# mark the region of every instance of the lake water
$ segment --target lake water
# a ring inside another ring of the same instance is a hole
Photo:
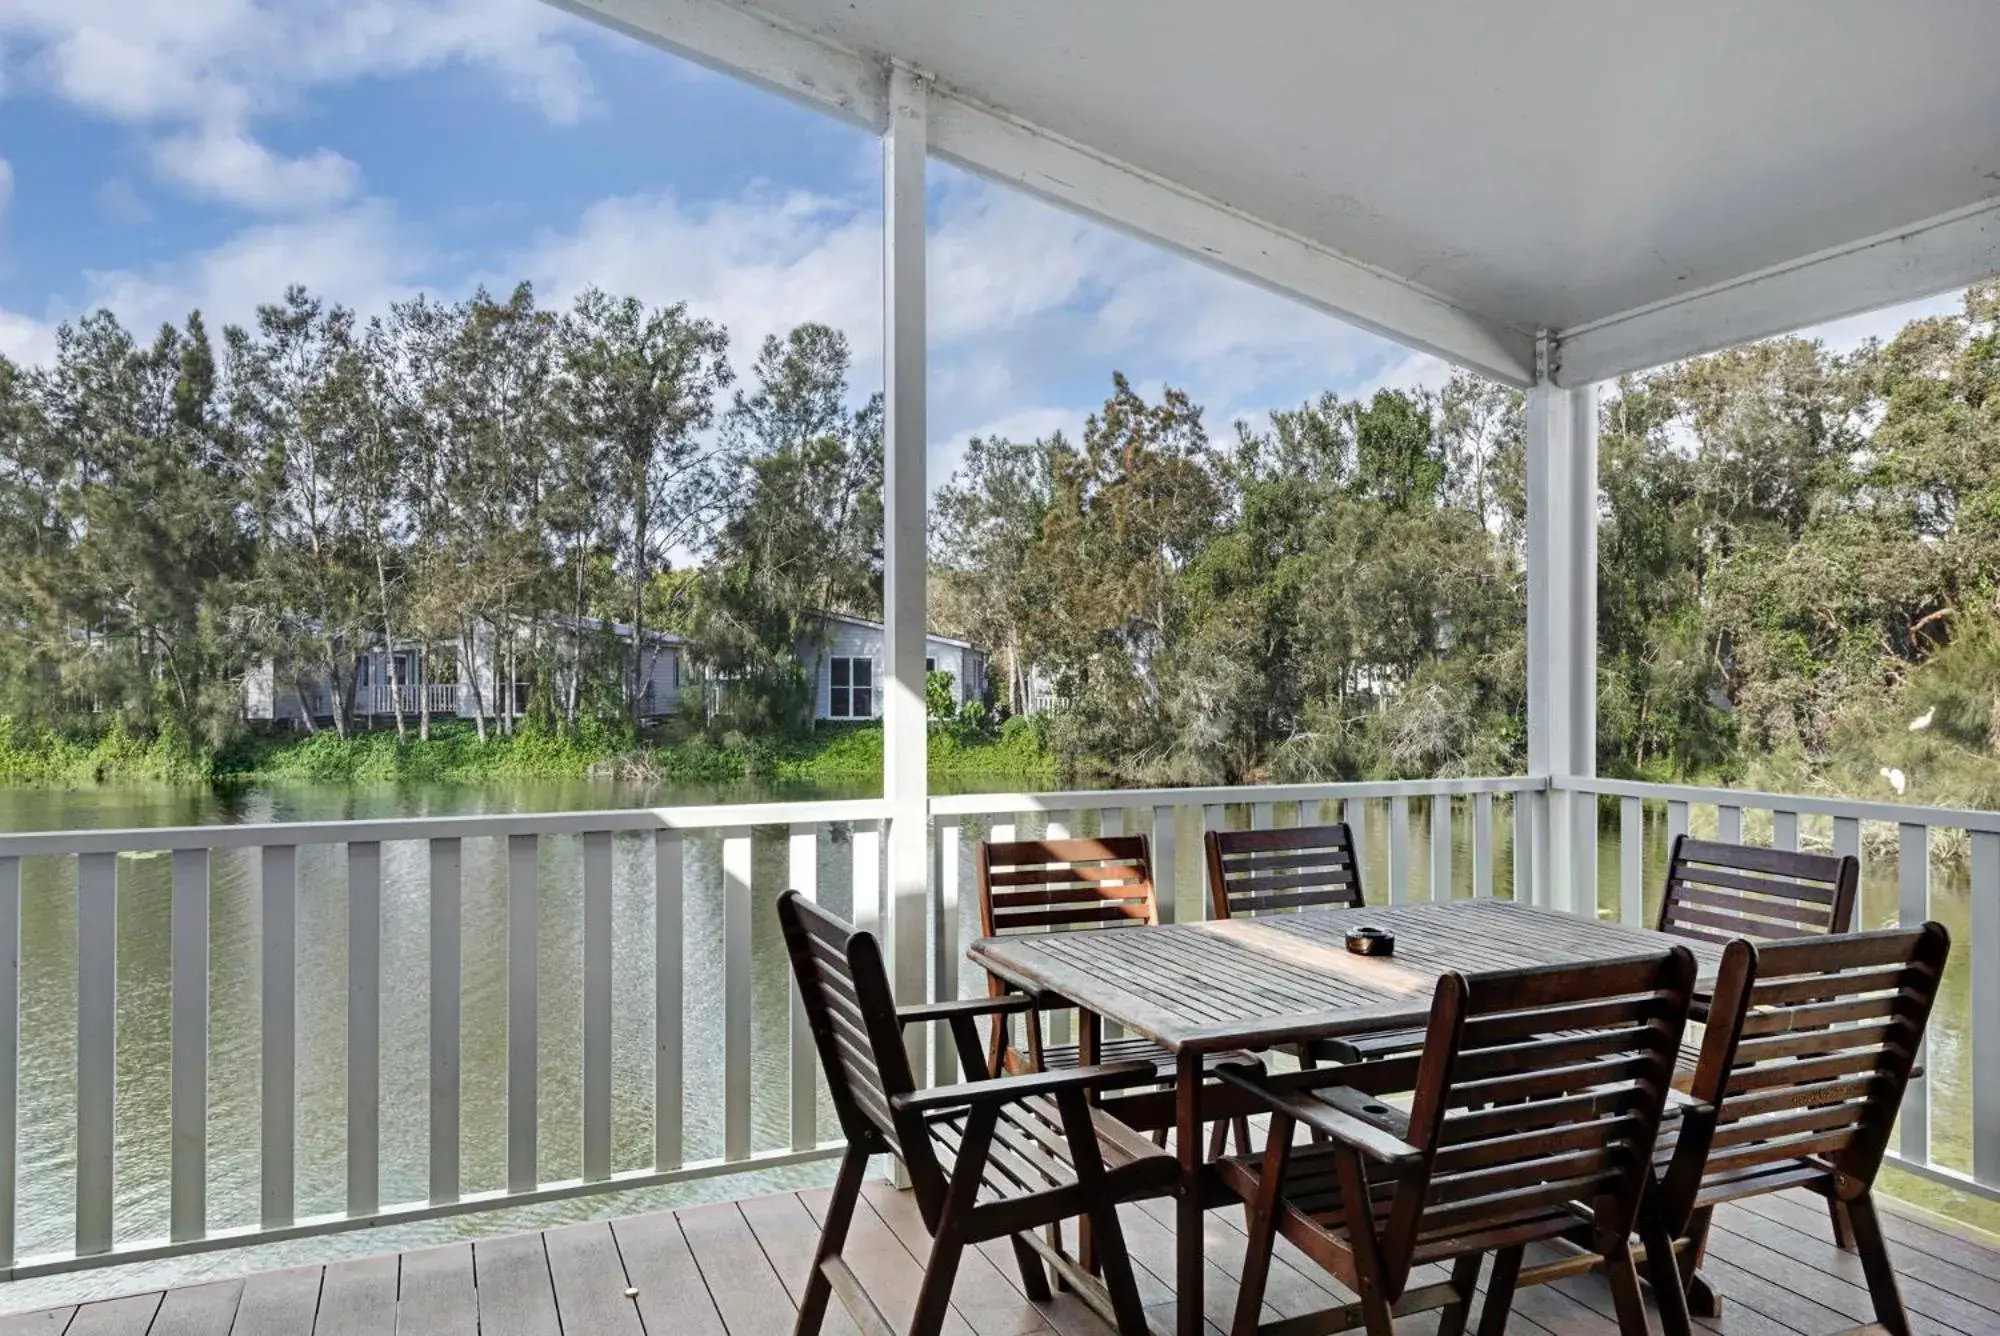
[[[0,790],[0,830],[27,830],[402,817],[871,796],[865,789],[749,787],[665,790],[589,782],[528,782],[477,787],[279,788],[242,791]],[[24,862],[18,1246],[22,1256],[67,1248],[74,1227],[76,936],[74,859]],[[169,1057],[168,857],[119,860],[116,1229],[120,1240],[162,1236],[167,1226]],[[257,1221],[260,1118],[259,855],[247,851],[216,851],[211,866],[210,1228]],[[371,1252],[828,1181],[831,1166],[812,1165],[50,1278],[0,1287],[0,1311],[302,1261]],[[297,1211],[301,1217],[340,1210],[344,1195],[346,924],[344,853],[334,846],[299,850]],[[383,846],[382,1201],[421,1200],[428,1187],[428,859],[420,842]],[[494,1190],[505,1185],[505,848],[500,840],[463,843],[462,1190]],[[574,837],[545,837],[540,851],[540,1158],[545,1181],[576,1176],[581,1156],[581,847]],[[644,1168],[652,1155],[653,917],[650,844],[623,836],[614,841],[614,1169]],[[722,1153],[722,914],[717,840],[690,836],[686,847],[684,1040],[686,1160]],[[788,976],[774,917],[765,908],[788,874],[783,838],[754,841],[752,1148],[788,1144]],[[1935,1159],[1959,1166],[1969,1160],[1969,971],[1963,945],[1952,961],[1930,1054]],[[1200,896],[1200,809],[1180,809],[1174,896],[1185,906]],[[1941,859],[1933,871],[1933,911],[1964,944],[1969,904],[1963,869]],[[821,842],[820,897],[838,912],[850,905],[851,848],[839,827]],[[1895,920],[1894,855],[1868,859],[1862,908],[1867,926]],[[1388,823],[1384,803],[1369,804],[1364,885],[1384,885]],[[1420,800],[1412,812],[1411,896],[1430,895],[1427,814]],[[1470,805],[1461,801],[1455,826],[1454,894],[1471,894]],[[1607,821],[1600,842],[1601,903],[1617,906],[1617,823]],[[1650,914],[1665,856],[1664,814],[1648,813],[1646,864]],[[1495,889],[1511,893],[1511,825],[1503,798],[1496,813]],[[1279,823],[1319,819],[1281,804]],[[1229,809],[1229,825],[1244,825],[1248,809]],[[822,1099],[822,1135],[836,1125]]]

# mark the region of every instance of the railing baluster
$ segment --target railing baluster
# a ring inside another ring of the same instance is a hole
[[[1474,795],[1473,814],[1473,890],[1475,899],[1493,898],[1494,886],[1492,863],[1493,853],[1493,795],[1489,792],[1481,792]]]
[[[1275,826],[1275,804],[1268,802],[1256,802],[1251,805],[1250,828],[1256,830],[1268,830]]]
[[[1452,845],[1453,801],[1449,794],[1432,795],[1430,806],[1431,870],[1430,899],[1435,902],[1449,901],[1452,897],[1452,874],[1453,854]]]
[[[429,1192],[432,1203],[456,1202],[460,1194],[461,1052],[462,993],[462,848],[457,838],[439,838],[429,841],[430,926],[429,1032]]]
[[[207,1101],[209,1006],[209,851],[203,848],[173,850],[171,857],[170,952],[170,1238],[176,1242],[199,1239],[206,1234]]]
[[[658,1172],[680,1169],[683,1162],[683,1059],[684,955],[683,930],[684,840],[678,830],[659,830],[654,837],[655,925],[655,1070],[654,1112],[655,1130],[654,1165]]]
[[[1391,799],[1387,865],[1388,895],[1390,904],[1402,904],[1408,901],[1409,799],[1399,795]]]
[[[787,988],[790,1004],[789,1031],[789,1118],[792,1150],[807,1151],[817,1144],[817,1065],[815,1044],[798,988]],[[818,899],[818,824],[798,823],[791,826],[788,843],[788,889],[797,891],[809,901]],[[952,825],[953,880],[951,894],[956,899],[955,869],[957,824]],[[946,845],[943,828],[939,830],[939,847],[942,852]],[[948,1044],[940,1051],[951,1052]]]
[[[1901,927],[1919,926],[1927,919],[1929,910],[1929,827],[1923,824],[1900,823],[1898,853],[1898,917]],[[1904,1159],[1920,1164],[1928,1164],[1930,1143],[1928,1077],[1913,1078],[1907,1085],[1900,1115],[1899,1153]],[[1915,1062],[1921,1067],[1927,1063],[1928,1039],[1919,1042]]]
[[[1858,818],[1846,817],[1836,817],[1833,824],[1833,851],[1836,856],[1854,856],[1859,863],[1861,851],[1861,823]],[[1849,923],[1834,925],[1834,932],[1844,932],[1853,930],[1861,918],[1861,902],[1860,887],[1857,883],[1857,892]],[[1865,866],[1860,872],[1865,878]]]
[[[1533,903],[1535,899],[1533,855],[1533,831],[1536,795],[1527,791],[1518,791],[1513,795],[1512,810],[1513,837],[1512,842],[1513,883],[1511,889],[1511,898],[1518,903]]]
[[[1679,800],[1670,800],[1667,805],[1667,836],[1670,848],[1673,840],[1678,837],[1690,833],[1690,806],[1688,802]]]
[[[1975,1179],[1990,1187],[2000,1187],[2000,832],[1972,832],[1970,860],[1970,964],[1971,1002],[1972,1164]]]
[[[731,1161],[750,1156],[751,1100],[752,841],[750,829],[740,827],[725,831],[722,847],[724,1038],[724,1157]]]
[[[117,854],[91,853],[78,855],[78,931],[76,1252],[83,1255],[107,1252],[112,1245],[116,1043]]]
[[[1742,810],[1738,805],[1722,804],[1717,808],[1717,838],[1719,842],[1731,844],[1742,844]]]
[[[347,845],[348,923],[347,1066],[347,1212],[349,1216],[373,1215],[379,1208],[381,933],[381,845],[375,841],[358,841]]]
[[[1163,805],[1152,808],[1152,867],[1162,920],[1169,923],[1190,920],[1194,916],[1185,912],[1177,878],[1177,856],[1176,807]]]
[[[882,889],[881,828],[878,822],[856,822],[853,827],[851,840],[853,868],[852,881],[852,910],[857,928],[879,935],[882,921]],[[1010,825],[1006,839],[1013,839]]]
[[[959,865],[962,827],[956,819],[938,818],[933,822],[932,855],[932,905],[933,987],[936,1000],[948,1000],[958,996],[959,908]],[[946,1033],[938,1032],[924,1036],[932,1045],[933,1079],[938,1085],[952,1084],[957,1078],[956,1048]]]
[[[1124,835],[1124,809],[1112,807],[1102,809],[1098,811],[1099,834],[1101,838],[1115,838]]]
[[[17,1110],[19,1063],[19,952],[21,933],[21,866],[19,857],[0,856],[0,1268],[11,1267],[15,1259],[18,1146],[17,1141]]]
[[[1773,831],[1772,840],[1772,847],[1777,850],[1796,852],[1798,848],[1799,834],[1797,813],[1775,809],[1772,814]]]
[[[297,908],[296,848],[287,844],[264,847],[261,859],[261,1084],[260,1219],[266,1229],[289,1227],[295,1219],[296,1050],[296,934]]]
[[[507,953],[507,1180],[509,1192],[531,1191],[539,1183],[538,1144],[539,840],[535,834],[508,837]]]
[[[612,1121],[613,931],[613,853],[611,832],[587,832],[583,837],[584,885],[582,1112],[583,1178],[600,1181],[611,1174]]]
[[[1365,800],[1357,799],[1344,800],[1341,806],[1341,819],[1349,828],[1355,856],[1357,881],[1366,897],[1371,903],[1381,895],[1381,889],[1370,881],[1367,871],[1367,813]]]
[[[1220,832],[1227,828],[1226,808],[1218,803],[1202,807],[1202,822],[1204,834],[1204,849],[1198,864],[1199,871],[1195,879],[1194,913],[1182,921],[1203,921],[1209,917],[1211,908],[1207,884],[1205,841],[1206,834],[1211,831]]]
[[[1064,840],[1072,837],[1072,819],[1074,814],[1069,812],[1051,811],[1046,814],[1045,823],[1045,838],[1049,840]]]
[[[1644,822],[1643,803],[1639,798],[1622,798],[1620,805],[1620,921],[1628,926],[1643,927],[1644,889],[1643,879],[1644,851]]]

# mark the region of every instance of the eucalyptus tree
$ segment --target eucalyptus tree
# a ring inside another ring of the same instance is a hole
[[[848,378],[852,358],[844,335],[825,325],[808,323],[763,343],[747,391],[739,391],[722,427],[729,481],[723,518],[716,535],[698,623],[703,653],[738,681],[748,683],[777,723],[815,726],[815,695],[827,660],[825,612],[871,615],[880,609],[882,568],[882,408],[879,393],[858,409],[850,407]]]
[[[643,686],[651,670],[647,600],[657,574],[669,568],[675,553],[695,546],[711,523],[720,500],[719,446],[707,433],[714,422],[716,397],[731,380],[725,329],[690,313],[684,303],[649,309],[635,298],[614,298],[593,287],[579,295],[561,328],[570,427],[595,445],[593,477],[601,477],[613,506],[612,525],[632,632],[625,673],[626,706],[635,727],[640,719]]]
[[[997,652],[1007,664],[1006,704],[1017,712],[1027,708],[1027,669],[1039,647],[1026,639],[1030,617],[1024,580],[1030,552],[1053,500],[1053,456],[1070,448],[1059,433],[1050,439],[1019,443],[999,438],[971,438],[960,467],[934,495],[930,518],[931,598],[934,620]]]
[[[258,308],[254,331],[233,339],[237,378],[231,415],[255,470],[254,508],[262,518],[256,600],[261,605],[264,639],[276,662],[289,668],[306,718],[314,713],[306,697],[306,673],[322,670],[333,694],[332,722],[343,738],[351,728],[358,657],[373,631],[360,539],[363,511],[352,491],[351,460],[365,424],[357,415],[354,314],[292,286],[280,302]]]

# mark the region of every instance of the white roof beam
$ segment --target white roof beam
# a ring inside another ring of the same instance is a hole
[[[1581,385],[1966,286],[2000,270],[2000,198],[1988,201],[1675,298],[1558,333],[1554,379],[1560,385]]]
[[[889,63],[867,58],[725,0],[545,0],[551,4],[717,71],[743,79],[881,134],[888,126]]]
[[[1006,113],[982,106],[939,85],[930,100],[930,149],[936,156],[1334,315],[1350,323],[1511,384],[1526,386],[1534,380],[1534,336],[1475,315],[1414,284],[1111,158],[1105,157]],[[715,69],[742,78],[880,133],[887,125],[889,65],[722,0],[549,0],[564,8]]]

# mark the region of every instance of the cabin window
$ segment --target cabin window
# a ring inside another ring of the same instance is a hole
[[[925,662],[925,671],[927,675],[930,673],[937,671],[936,660],[931,657],[926,657]]]
[[[873,717],[872,659],[859,657],[835,657],[830,662],[830,686],[829,717],[839,719],[864,719]]]

